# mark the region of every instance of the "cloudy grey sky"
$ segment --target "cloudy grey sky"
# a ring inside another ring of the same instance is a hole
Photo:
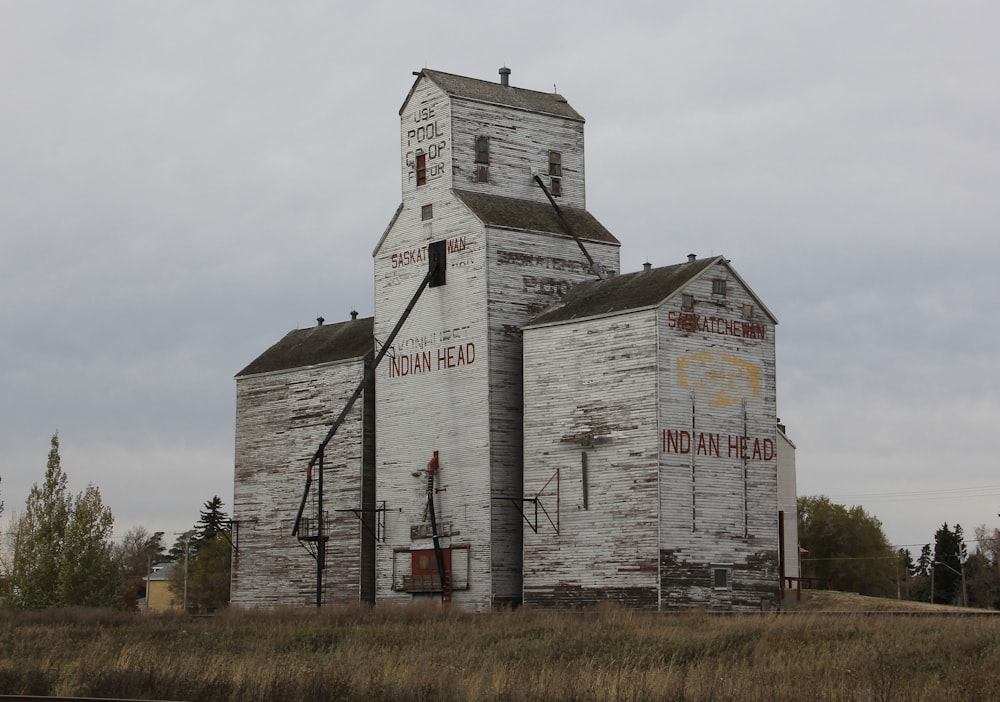
[[[621,239],[623,270],[680,262],[688,253],[725,254],[778,317],[778,406],[798,450],[798,492],[861,505],[879,517],[894,544],[925,544],[941,523],[999,526],[1000,480],[995,442],[1000,426],[997,368],[1000,333],[991,313],[1000,298],[997,188],[1000,178],[1000,5],[993,2],[753,2],[396,3],[270,2],[37,2],[0,0],[0,495],[9,518],[43,474],[50,435],[58,429],[72,491],[97,483],[116,517],[118,533],[136,524],[171,533],[192,525],[203,502],[218,493],[231,508],[235,373],[290,329],[373,311],[371,252],[400,200],[397,113],[417,70],[427,67],[493,81],[505,63],[515,86],[562,93],[586,118],[588,209]]]

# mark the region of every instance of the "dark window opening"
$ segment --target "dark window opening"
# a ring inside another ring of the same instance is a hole
[[[694,307],[694,295],[685,292],[682,296],[681,306],[682,310],[688,312],[693,311]]]
[[[720,590],[726,590],[730,589],[730,568],[713,568],[713,589]]]
[[[562,168],[561,153],[556,151],[549,151],[549,176],[562,177]]]
[[[718,295],[725,296],[727,293],[726,279],[712,279],[712,295]]]
[[[555,197],[561,196],[562,193],[561,178],[552,177],[551,180],[551,194]]]
[[[433,205],[431,204],[426,205],[422,206],[421,211],[421,219],[424,221],[429,220],[433,218]]]
[[[490,163],[490,159],[489,138],[486,136],[477,136],[475,142],[475,163],[487,165]]]
[[[416,157],[416,183],[418,187],[426,184],[427,180],[426,154],[418,154]]]

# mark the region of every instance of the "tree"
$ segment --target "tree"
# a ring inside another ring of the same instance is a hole
[[[216,495],[212,499],[205,502],[198,521],[195,526],[195,535],[192,541],[193,552],[196,556],[202,544],[213,540],[228,531],[229,517],[222,509],[223,503],[220,497]]]
[[[231,547],[228,533],[221,533],[211,540],[203,542],[196,557],[190,562],[188,577],[188,607],[203,612],[210,612],[228,605],[230,594],[231,558]]]
[[[170,553],[182,567],[175,568],[171,588],[175,595],[185,599],[188,609],[199,611],[212,611],[226,605],[229,600],[232,545],[229,528],[229,516],[222,510],[223,502],[217,495],[206,501],[194,529],[180,536]],[[186,561],[186,573],[183,565]]]
[[[34,484],[26,501],[25,512],[14,524],[14,541],[11,574],[11,600],[14,606],[26,609],[38,609],[61,606],[105,606],[115,604],[121,579],[112,544],[113,515],[102,502],[99,490],[91,484],[74,499],[68,493],[66,476],[61,467],[58,434],[52,436],[45,476],[42,485]]]
[[[122,595],[123,603],[128,609],[134,609],[139,598],[145,597],[145,580],[153,565],[166,560],[165,549],[163,542],[164,532],[157,532],[150,534],[144,526],[134,526],[126,532],[117,550],[124,582]]]
[[[103,504],[98,488],[90,485],[76,497],[66,531],[60,560],[57,599],[62,604],[70,606],[112,606],[118,603],[120,586],[120,572],[112,539],[114,519],[110,509]]]
[[[934,560],[932,567],[932,580],[933,602],[939,604],[964,603],[962,587],[962,569],[967,556],[962,527],[956,523],[954,530],[950,529],[945,522],[935,533]]]
[[[67,493],[67,479],[61,467],[58,434],[53,434],[43,484],[34,484],[29,492],[24,512],[14,525],[14,541],[11,576],[12,600],[17,607],[28,609],[39,609],[60,604],[57,592],[62,548],[72,506],[71,499]]]
[[[803,559],[804,575],[830,581],[832,588],[843,590],[854,590],[862,594],[878,596],[896,596],[899,555],[894,551],[883,531],[881,522],[858,505],[849,509],[842,505],[833,503],[825,496],[798,498],[799,539],[801,546],[809,551],[809,558]]]
[[[930,576],[931,567],[934,560],[930,548],[930,544],[925,544],[922,549],[916,565],[915,575],[926,576]]]

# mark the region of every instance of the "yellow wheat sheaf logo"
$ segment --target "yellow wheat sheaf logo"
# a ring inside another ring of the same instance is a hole
[[[676,365],[678,385],[690,388],[703,395],[710,406],[727,407],[747,399],[759,397],[760,391],[760,370],[758,366],[728,354],[716,354],[707,350],[678,358]]]

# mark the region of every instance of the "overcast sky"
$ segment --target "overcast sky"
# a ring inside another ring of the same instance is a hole
[[[94,482],[115,514],[117,533],[137,525],[171,534],[195,523],[201,504],[217,493],[232,510],[235,373],[292,328],[373,312],[372,251],[402,197],[398,162],[398,111],[418,69],[426,67],[492,81],[505,63],[515,86],[561,93],[586,119],[588,209],[621,240],[623,271],[682,262],[687,254],[724,254],[778,317],[778,411],[797,447],[799,493],[862,506],[880,518],[892,543],[920,547],[942,522],[1000,527],[1000,400],[997,390],[1000,237],[1000,4],[993,2],[750,2],[399,3],[267,2],[37,2],[0,0],[0,497],[7,504],[3,521],[22,509],[30,486],[42,479],[51,435],[58,429],[72,492]]]

